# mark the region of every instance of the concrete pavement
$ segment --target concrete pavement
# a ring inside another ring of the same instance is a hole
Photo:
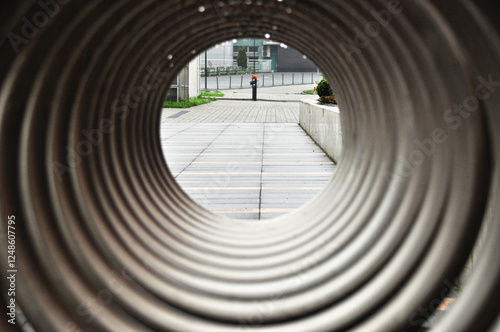
[[[258,88],[258,101],[251,101],[252,97],[252,89],[230,90],[223,91],[225,97],[220,97],[218,101],[203,105],[186,109],[173,109],[175,108],[164,109],[162,123],[184,123],[188,122],[205,123],[299,123],[299,108],[298,104],[300,100],[314,100],[318,98],[317,96],[301,94],[305,90],[313,89],[315,85],[301,85],[299,86],[274,87],[266,88]]]
[[[298,125],[298,102],[293,100],[289,102],[282,101],[278,102],[219,100],[212,103],[187,109],[165,109],[163,116],[161,129],[162,145],[168,165],[173,175],[181,186],[192,199],[213,212],[232,218],[257,220],[272,218],[295,210],[316,195],[324,186],[330,178],[335,166],[327,156]],[[269,87],[274,91],[263,91],[277,99],[286,96],[286,92]]]
[[[299,115],[298,102],[274,102],[258,101],[254,102],[250,101],[228,100],[218,100],[218,101],[203,105],[186,109],[165,109],[163,114],[162,123],[298,123]]]

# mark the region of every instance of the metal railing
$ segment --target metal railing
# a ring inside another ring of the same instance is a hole
[[[257,73],[258,87],[267,87],[291,85],[316,84],[323,78],[323,74],[315,72],[298,72],[296,73]],[[254,74],[245,74],[243,75],[235,75],[221,76],[207,77],[206,81],[204,76],[200,80],[200,88],[207,90],[211,90],[215,89],[220,90],[225,90],[250,88],[250,81],[253,75]]]
[[[272,61],[270,60],[249,61],[246,68],[240,66],[235,62],[230,66],[220,65],[221,61],[219,60],[210,60],[211,66],[207,67],[202,66],[200,69],[200,76],[204,77],[206,71],[208,74],[208,76],[216,76],[235,75],[249,73],[267,73],[273,71]],[[201,63],[205,62],[202,58]],[[218,62],[220,64],[214,64]]]

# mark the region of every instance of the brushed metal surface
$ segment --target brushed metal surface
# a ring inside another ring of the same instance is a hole
[[[409,331],[421,325],[420,308],[430,309],[446,295],[446,289],[462,271],[474,247],[478,248],[475,267],[459,298],[436,327],[436,331],[492,331],[499,314],[500,246],[500,160],[500,45],[498,32],[487,16],[470,1],[319,1],[179,1],[74,0],[49,2],[50,8],[32,0],[4,7],[13,14],[0,24],[0,109],[0,232],[6,233],[5,216],[17,215],[17,304],[36,331],[136,331],[159,330],[196,331]],[[195,55],[216,43],[235,38],[262,38],[266,35],[299,50],[319,66],[334,88],[342,114],[343,154],[332,181],[315,199],[295,213],[262,223],[224,219],[203,209],[185,195],[170,174],[162,155],[159,134],[161,105],[174,75]],[[6,294],[7,250],[5,238],[0,238],[2,296]],[[480,227],[488,227],[484,241],[477,243]]]

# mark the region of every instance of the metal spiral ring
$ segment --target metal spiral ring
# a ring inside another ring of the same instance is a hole
[[[459,298],[436,327],[435,331],[493,331],[499,316],[499,212],[500,102],[499,35],[486,10],[468,1],[324,1],[153,1],[55,0],[6,3],[1,25],[0,104],[0,199],[1,233],[7,234],[6,216],[16,216],[17,310],[36,331],[127,331],[166,330],[189,331],[406,331],[419,329],[426,312],[434,311],[476,247],[478,259]],[[161,105],[170,82],[191,57],[218,42],[240,37],[261,38],[266,34],[299,50],[317,64],[333,85],[342,111],[344,153],[332,180],[316,198],[296,212],[264,223],[228,220],[204,210],[185,195],[170,174],[162,155],[159,133]],[[6,236],[1,238],[2,295],[8,294]],[[3,331],[15,327],[2,318],[0,327]]]

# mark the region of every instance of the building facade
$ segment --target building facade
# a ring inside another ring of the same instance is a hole
[[[274,49],[277,54],[276,56],[277,60],[277,71],[282,72],[313,72],[318,71],[318,67],[304,56],[304,55],[294,49],[281,47],[278,47]]]
[[[201,65],[204,66],[205,64],[205,57],[207,60],[207,66],[210,68],[224,67],[228,67],[233,66],[233,41],[229,41],[217,45],[211,48],[200,54]]]
[[[178,101],[182,99],[187,100],[190,98],[199,96],[201,92],[200,85],[199,75],[200,71],[200,56],[195,57],[188,65],[184,67],[177,77],[176,81],[172,83],[166,97],[166,100],[171,101]]]
[[[200,93],[199,75],[205,73],[205,65],[207,68],[207,72],[219,72],[228,68],[233,68],[237,67],[237,58],[240,46],[245,49],[247,57],[247,67],[249,73],[256,72],[313,72],[318,71],[317,67],[301,53],[291,48],[284,44],[265,39],[243,39],[228,41],[217,45],[203,52],[181,71],[176,80],[172,85],[169,91],[166,99],[172,101],[183,99],[187,100],[191,97],[197,97]]]
[[[235,66],[240,45],[246,49],[248,62],[248,69],[253,71],[254,64],[257,72],[312,72],[317,71],[317,67],[309,60],[304,55],[282,43],[272,41],[265,39],[243,39],[233,43],[233,59]]]

